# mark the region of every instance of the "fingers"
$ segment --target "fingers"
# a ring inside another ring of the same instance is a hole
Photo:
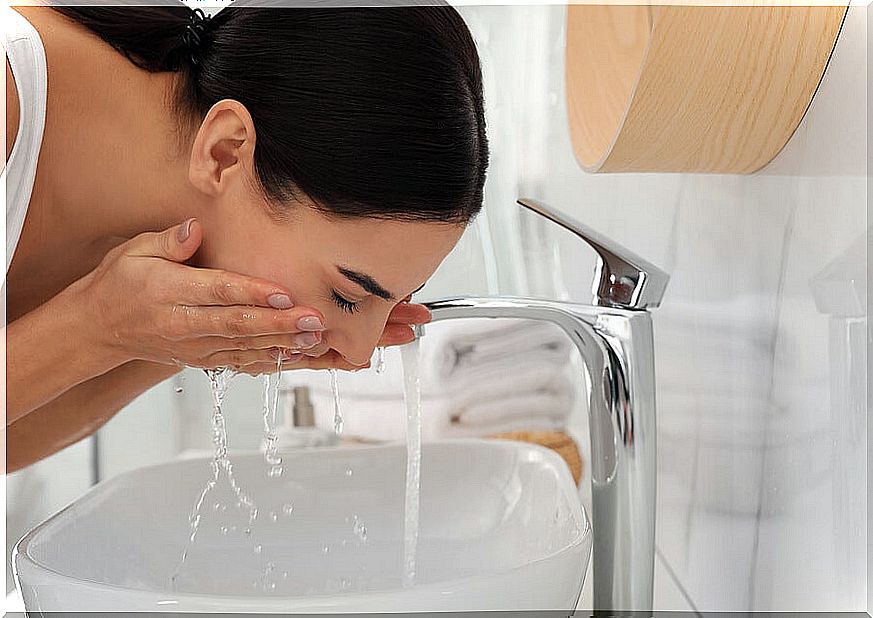
[[[280,311],[259,307],[222,306],[210,307],[177,305],[172,308],[169,327],[165,330],[171,340],[180,340],[194,337],[213,336],[234,338],[307,332],[319,332],[325,330],[323,318],[316,310],[309,308],[294,308]]]
[[[388,319],[388,323],[424,324],[432,320],[432,315],[428,308],[420,304],[404,303],[400,303],[393,308]]]
[[[376,347],[384,347],[404,344],[409,343],[415,339],[414,333],[411,327],[405,324],[391,323],[387,324],[379,341]]]
[[[290,294],[285,289],[270,281],[223,270],[188,267],[184,270],[183,280],[177,293],[178,301],[191,305],[210,306],[253,305],[278,309],[288,309],[294,306]]]
[[[299,369],[328,369],[333,368],[345,371],[355,371],[368,368],[371,366],[370,362],[363,366],[357,366],[348,362],[335,350],[332,349],[322,355],[317,357],[312,357],[304,356],[303,359],[288,366],[288,368]]]
[[[300,358],[295,355],[289,360],[282,360],[281,370],[307,369],[320,370],[333,368],[344,371],[356,371],[370,367],[369,363],[361,368],[347,362],[333,349],[321,356],[316,358],[304,356]],[[259,360],[240,366],[237,370],[253,375],[268,374],[276,372],[277,368],[277,358],[271,358],[267,361]]]
[[[234,368],[235,370],[247,372],[256,367],[272,367],[272,371],[276,371],[278,359],[278,353],[282,355],[283,367],[291,365],[303,359],[303,353],[293,353],[289,354],[276,349],[276,348],[260,350],[237,350],[216,352],[201,360],[198,365],[210,368],[226,366]]]
[[[326,352],[327,348],[322,342],[322,336],[320,332],[300,332],[276,335],[267,335],[247,337],[229,337],[207,336],[194,340],[190,343],[197,346],[203,350],[212,352],[238,350],[274,350],[278,349],[289,350],[293,352],[304,352],[311,355],[315,355]]]
[[[161,232],[148,232],[142,233],[125,243],[124,254],[135,257],[158,257],[176,262],[183,262],[193,256],[202,241],[202,230],[198,222],[193,218]]]

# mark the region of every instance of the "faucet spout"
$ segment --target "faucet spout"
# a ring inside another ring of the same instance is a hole
[[[612,611],[651,611],[653,602],[656,469],[656,442],[654,356],[651,315],[646,311],[609,306],[596,306],[518,297],[459,297],[425,303],[432,313],[433,322],[461,318],[523,318],[548,321],[562,328],[579,349],[590,386],[588,396],[589,432],[591,445],[594,609]]]

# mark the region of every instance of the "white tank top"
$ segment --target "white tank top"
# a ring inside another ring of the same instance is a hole
[[[3,278],[4,324],[5,320],[6,276],[22,231],[34,183],[39,153],[43,137],[46,107],[47,77],[45,53],[42,42],[36,30],[20,13],[3,4],[0,8],[0,25],[2,32],[0,40],[11,68],[18,95],[20,120],[15,141],[0,178],[6,189],[6,267]]]

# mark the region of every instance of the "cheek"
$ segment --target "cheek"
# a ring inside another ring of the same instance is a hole
[[[323,310],[326,320],[327,329],[324,334],[324,340],[328,346],[342,353],[351,354],[356,356],[361,354],[363,349],[376,346],[386,328],[388,318],[393,308],[380,301],[375,308],[364,307],[361,313],[348,314],[331,302]],[[374,304],[378,301],[372,300]]]

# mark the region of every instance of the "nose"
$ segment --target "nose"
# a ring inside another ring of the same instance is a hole
[[[357,366],[364,366],[369,362],[374,350],[380,339],[385,327],[385,321],[381,320],[370,325],[356,324],[354,328],[343,328],[335,330],[328,329],[324,334],[324,340],[327,345],[338,353],[348,362]]]

